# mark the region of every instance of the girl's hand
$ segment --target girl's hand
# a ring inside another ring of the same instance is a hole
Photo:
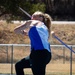
[[[28,31],[24,30],[22,32],[23,35],[27,35],[28,37]]]
[[[51,31],[51,35],[54,36],[55,34],[55,32],[53,31]]]

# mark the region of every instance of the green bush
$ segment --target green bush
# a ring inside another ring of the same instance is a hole
[[[43,3],[31,4],[30,2],[26,2],[26,3],[22,5],[23,9],[28,12],[28,13],[32,15],[35,11],[40,11],[45,12],[46,8],[45,9],[46,5]]]
[[[40,11],[45,12],[46,8],[45,9],[45,4],[44,3],[40,4],[42,3],[38,3],[36,4],[32,4],[32,7],[30,13],[32,14],[36,11]]]

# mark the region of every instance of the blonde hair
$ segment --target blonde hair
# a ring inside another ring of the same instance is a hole
[[[50,34],[51,29],[50,31],[51,27],[51,19],[50,15],[46,14],[42,13],[44,12],[37,11],[31,16],[39,16],[43,18],[43,19],[42,23],[43,21],[46,26],[47,26],[49,33]]]
[[[43,21],[47,27],[50,34],[51,30],[51,18],[48,14],[44,14],[44,21]]]

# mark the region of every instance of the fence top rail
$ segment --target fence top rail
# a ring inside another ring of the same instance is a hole
[[[0,44],[0,46],[32,46],[29,44]],[[58,47],[56,46],[60,47],[64,47],[64,45],[50,45],[51,47],[55,47],[53,46]],[[75,47],[75,45],[69,45],[67,46],[74,47]]]
[[[0,46],[30,46],[30,44],[0,44]]]
[[[75,21],[52,21],[52,24],[61,24],[59,25],[66,24],[71,25],[75,25]]]

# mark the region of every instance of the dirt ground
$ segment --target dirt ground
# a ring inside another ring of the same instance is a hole
[[[52,64],[48,64],[46,69],[46,73],[52,75],[59,75],[59,73],[62,75],[69,75],[71,71],[70,70],[71,66],[70,68],[70,64],[54,64],[50,63]],[[7,73],[10,74],[12,73],[15,74],[14,63],[13,65],[9,64],[0,64],[0,75],[2,75],[2,73],[7,74]],[[27,74],[31,75],[32,73],[31,69],[25,69],[24,72],[25,70],[25,74]],[[75,64],[72,64],[72,72],[73,74],[71,75],[75,75]],[[13,67],[14,68],[11,67],[12,65]],[[12,70],[11,71],[11,69],[12,69]]]

